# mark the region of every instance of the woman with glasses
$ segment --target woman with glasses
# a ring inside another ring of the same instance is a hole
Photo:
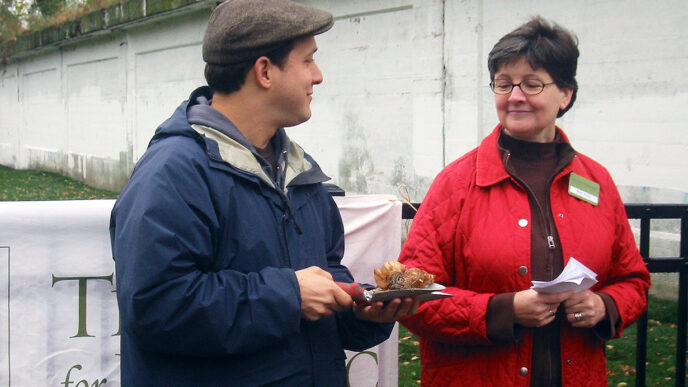
[[[571,108],[577,94],[576,69],[579,54],[575,37],[564,28],[536,17],[500,39],[489,54],[488,65],[499,125],[473,150],[446,167],[435,179],[416,216],[399,260],[408,267],[418,267],[436,275],[436,282],[445,284],[454,297],[423,303],[418,313],[401,322],[421,338],[422,386],[606,386],[605,341],[617,337],[645,311],[650,278],[637,248],[618,191],[606,168],[575,150],[555,120]],[[595,273],[597,281],[590,289],[549,293],[531,289],[532,281],[553,281],[569,262],[580,262]]]

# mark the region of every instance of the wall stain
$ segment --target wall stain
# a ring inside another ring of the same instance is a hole
[[[342,147],[342,156],[339,161],[338,170],[338,179],[337,184],[348,193],[366,194],[371,193],[368,181],[375,173],[375,169],[370,152],[367,147],[368,141],[364,130],[358,121],[355,114],[347,111],[344,115],[344,139]]]
[[[430,177],[418,176],[412,169],[407,167],[407,163],[410,162],[409,157],[399,156],[394,160],[393,171],[389,183],[395,190],[400,191],[400,186],[401,187],[406,187],[405,189],[408,193],[408,197],[403,199],[407,199],[413,202],[420,202],[425,195],[433,179]],[[401,190],[403,192],[395,192],[401,197],[405,191]]]

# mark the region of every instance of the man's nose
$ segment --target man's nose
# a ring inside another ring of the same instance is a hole
[[[313,71],[313,84],[319,84],[323,82],[323,76],[317,64],[313,63],[314,66]]]

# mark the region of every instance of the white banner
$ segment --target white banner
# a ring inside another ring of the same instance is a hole
[[[370,195],[366,196],[334,197],[340,211],[345,229],[345,251],[343,262],[349,268],[357,282],[375,285],[373,268],[382,266],[387,260],[396,260],[399,255],[401,246],[401,219],[402,203],[391,195]],[[349,385],[353,387],[366,386],[395,387],[398,383],[398,325],[396,325],[389,340],[363,353],[347,352],[347,362]]]
[[[119,386],[119,321],[115,295],[114,264],[112,260],[108,229],[113,200],[88,201],[0,202],[0,386],[45,386],[86,387]],[[343,217],[346,231],[346,251],[344,260],[358,282],[373,283],[373,268],[397,257],[400,249],[401,203],[392,196],[335,197]],[[397,332],[395,328],[392,338],[379,346],[361,353],[348,353],[347,365],[351,386],[397,386]]]

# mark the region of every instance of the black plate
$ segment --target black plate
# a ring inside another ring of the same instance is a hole
[[[379,290],[374,292],[370,302],[387,301],[397,298],[402,298],[420,296],[421,302],[453,296],[452,294],[440,292],[444,290],[446,286],[434,283],[424,288],[403,289],[385,290]]]

